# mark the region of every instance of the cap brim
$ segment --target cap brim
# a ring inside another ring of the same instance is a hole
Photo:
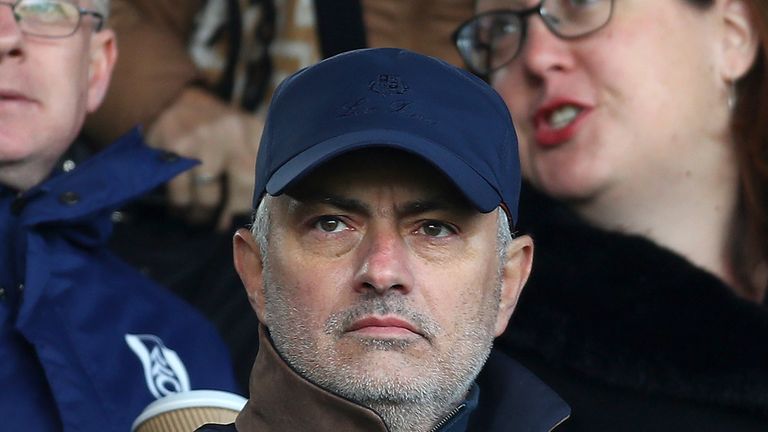
[[[445,174],[475,208],[482,213],[491,212],[501,204],[501,195],[488,181],[457,156],[440,145],[421,136],[401,131],[382,129],[375,129],[348,133],[325,140],[296,155],[273,173],[266,186],[267,193],[274,196],[280,195],[290,186],[324,163],[336,157],[354,150],[366,148],[393,148],[402,150],[419,156]]]

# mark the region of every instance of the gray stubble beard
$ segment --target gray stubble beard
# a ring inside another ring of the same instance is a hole
[[[427,368],[419,373],[420,380],[402,380],[395,376],[377,379],[363,373],[352,364],[346,363],[331,350],[325,350],[309,336],[312,331],[303,319],[307,313],[291,305],[284,295],[285,290],[274,281],[270,266],[265,262],[264,279],[266,311],[275,348],[290,365],[308,380],[330,391],[367,407],[379,414],[391,432],[426,431],[461,402],[490,354],[493,338],[493,328],[499,303],[500,285],[498,281],[493,304],[484,304],[480,312],[488,310],[488,314],[468,314],[464,318],[465,324],[456,345],[446,352],[440,352]],[[427,340],[431,341],[444,331],[430,318],[410,308],[400,293],[382,296],[374,295],[363,297],[358,305],[331,316],[322,331],[337,340],[344,334],[344,330],[355,317],[371,313],[396,313],[419,325]],[[370,350],[408,350],[410,342],[401,340],[359,339]]]

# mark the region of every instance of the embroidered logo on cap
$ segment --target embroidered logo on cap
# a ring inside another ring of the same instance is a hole
[[[412,97],[403,97],[410,89],[409,85],[397,74],[379,74],[375,79],[370,81],[367,87],[369,91],[385,97],[375,96],[363,96],[342,105],[337,111],[337,118],[345,118],[377,114],[395,114],[425,123],[434,127],[436,123],[432,118],[419,111]]]
[[[409,89],[408,85],[403,81],[399,75],[393,74],[381,74],[369,83],[369,90],[382,95],[404,95]]]

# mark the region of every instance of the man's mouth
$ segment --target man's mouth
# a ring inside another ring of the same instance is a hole
[[[359,334],[364,334],[374,336],[391,336],[393,337],[412,334],[422,335],[422,332],[414,325],[408,321],[401,318],[392,316],[382,317],[368,316],[355,321],[348,327],[347,332],[355,332]]]

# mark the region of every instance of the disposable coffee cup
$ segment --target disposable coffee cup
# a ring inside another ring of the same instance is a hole
[[[148,405],[133,423],[131,432],[191,432],[203,425],[209,423],[229,424],[234,422],[237,415],[244,406],[247,400],[239,395],[222,391],[208,390],[194,390],[185,392],[173,394],[157,400]]]

